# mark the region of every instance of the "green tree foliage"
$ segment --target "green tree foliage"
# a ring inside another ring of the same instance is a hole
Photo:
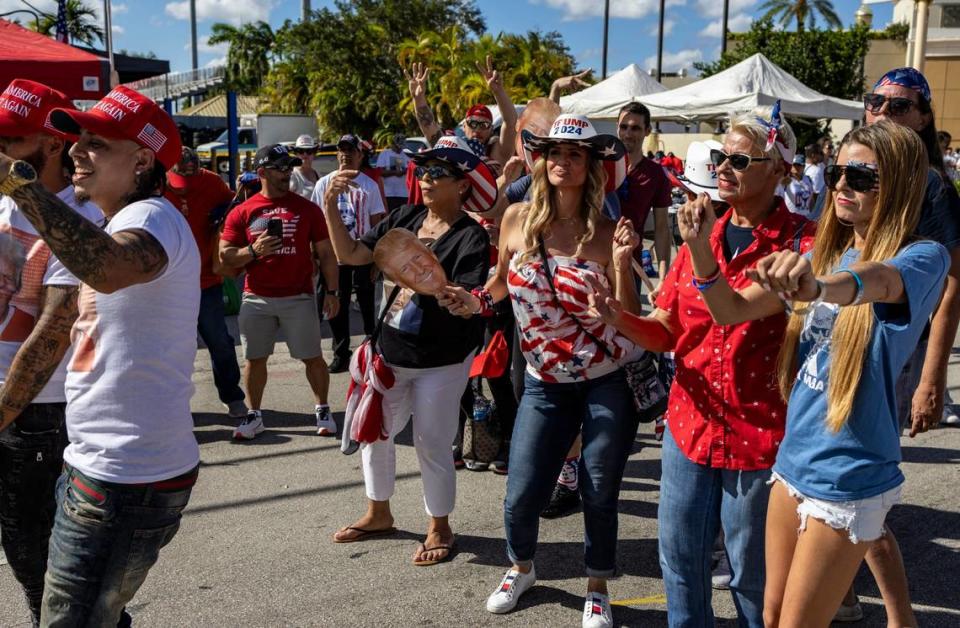
[[[226,62],[226,82],[228,87],[244,94],[256,94],[262,86],[270,68],[270,56],[271,48],[274,44],[274,34],[269,25],[262,21],[246,23],[239,27],[223,23],[212,24],[211,33],[207,43],[214,45],[224,43],[229,45]]]
[[[452,126],[470,104],[492,99],[474,63],[492,54],[496,67],[505,73],[505,85],[517,101],[547,94],[553,78],[573,70],[573,60],[558,33],[493,36],[485,33],[485,24],[474,0],[355,0],[349,3],[339,0],[333,9],[319,9],[305,22],[286,22],[277,32],[272,53],[273,63],[261,92],[273,112],[315,112],[328,140],[346,131],[381,140],[394,131],[415,132],[417,128],[401,68],[415,61],[427,62],[431,68],[428,98],[443,126]]]
[[[104,41],[104,29],[100,26],[97,14],[94,9],[82,0],[66,0],[66,20],[69,39],[72,43],[80,43],[92,47]],[[41,13],[39,22],[33,23],[33,29],[42,34],[52,36],[56,35],[56,12],[52,13]]]
[[[768,0],[760,6],[760,10],[767,9],[763,17],[773,19],[780,15],[779,24],[783,27],[787,27],[791,22],[795,22],[797,32],[804,32],[806,26],[812,30],[816,28],[816,13],[821,15],[829,28],[837,29],[842,28],[842,23],[834,9],[833,4],[830,0]]]
[[[736,36],[731,47],[715,62],[694,64],[704,78],[722,71],[757,53],[761,53],[805,85],[824,94],[840,98],[858,100],[864,92],[864,73],[863,62],[871,37],[869,29],[859,26],[846,31],[813,31],[788,32],[775,29],[772,20],[765,18],[753,23],[749,31]],[[803,120],[791,119],[800,146],[811,143],[824,134],[827,126]]]

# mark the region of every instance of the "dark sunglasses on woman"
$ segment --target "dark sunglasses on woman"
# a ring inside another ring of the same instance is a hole
[[[897,97],[889,98],[881,94],[872,93],[863,95],[863,100],[865,109],[872,114],[878,114],[883,108],[885,103],[889,103],[887,109],[887,113],[892,116],[900,116],[906,114],[911,108],[917,104],[909,98]]]
[[[718,149],[711,149],[710,154],[711,163],[718,168],[728,159],[733,169],[737,171],[745,171],[754,162],[768,161],[772,158],[766,157],[757,157],[740,153],[728,154]]]
[[[469,128],[473,130],[482,129],[488,129],[491,127],[492,123],[488,121],[478,120],[467,120],[466,123]]]
[[[844,166],[836,165],[827,166],[824,171],[824,182],[830,190],[835,191],[841,177],[845,177],[846,185],[854,191],[863,193],[877,190],[879,186],[879,176],[877,171],[868,165],[848,165]]]
[[[448,177],[457,178],[458,175],[451,170],[442,166],[436,165],[431,166],[417,166],[414,171],[415,175],[418,180],[423,179],[425,175],[429,175],[432,180],[436,180],[441,178]]]

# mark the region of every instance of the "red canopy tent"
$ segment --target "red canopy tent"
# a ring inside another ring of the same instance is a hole
[[[34,80],[64,92],[67,97],[76,100],[96,100],[105,95],[109,85],[109,64],[107,60],[22,27],[17,24],[0,19],[0,91],[14,78]]]

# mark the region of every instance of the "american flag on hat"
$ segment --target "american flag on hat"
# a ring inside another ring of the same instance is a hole
[[[67,23],[67,0],[58,0],[58,7],[56,19],[56,24],[55,39],[63,43],[69,43],[69,35]]]
[[[156,152],[160,152],[168,139],[164,134],[148,122],[137,136],[137,139]]]

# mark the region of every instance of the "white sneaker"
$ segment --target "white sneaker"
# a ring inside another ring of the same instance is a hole
[[[224,404],[228,411],[228,415],[232,418],[243,418],[249,411],[248,407],[242,399],[240,400],[233,401],[228,404]]]
[[[487,598],[486,608],[489,612],[499,614],[507,613],[515,608],[521,595],[529,589],[536,581],[535,567],[531,566],[530,573],[521,573],[513,569],[508,570],[497,589]]]
[[[732,577],[726,552],[724,550],[720,555],[715,566],[712,571],[711,576],[711,585],[713,589],[720,590],[729,590]]]
[[[847,606],[841,603],[832,621],[834,622],[847,623],[857,622],[862,620],[864,616],[862,608],[859,602],[855,602],[853,605]]]
[[[233,435],[234,439],[243,440],[251,440],[261,433],[265,430],[260,410],[250,410],[234,431]]]
[[[329,407],[315,409],[315,413],[317,429],[317,434],[323,436],[335,436],[337,432],[337,425],[333,418]]]
[[[953,406],[949,404],[945,404],[942,416],[940,423],[944,425],[960,425],[960,418]]]
[[[582,622],[582,628],[612,628],[613,625],[611,609],[610,608],[609,595],[593,592],[587,594],[585,601]]]

